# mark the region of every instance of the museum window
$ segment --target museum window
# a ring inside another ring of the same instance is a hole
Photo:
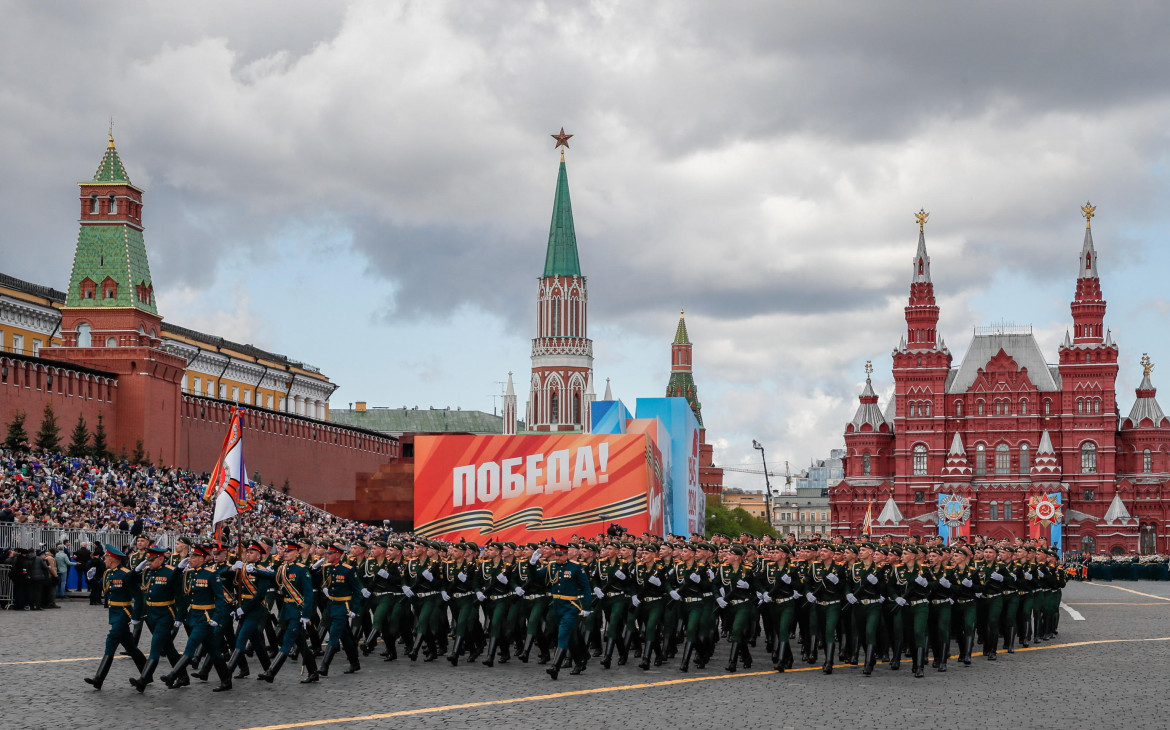
[[[1003,520],[1012,520],[1012,503],[1010,500],[1004,502],[1003,507]]]
[[[1083,495],[1083,501],[1095,501],[1095,489],[1085,489]]]
[[[869,452],[863,454],[862,465],[863,475],[867,475],[867,476],[871,474],[871,458]],[[1147,455],[1149,453],[1147,449]]]
[[[955,409],[955,415],[961,417],[963,414],[963,405],[962,401],[955,401],[954,405]]]
[[[986,448],[984,444],[979,444],[976,446],[975,467],[975,474],[981,476],[986,474]]]
[[[1097,469],[1097,452],[1096,445],[1091,442],[1085,442],[1081,448],[1081,473],[1096,473]]]
[[[931,416],[932,414],[932,407],[930,402],[925,403],[925,415],[927,416]]]
[[[980,399],[977,403],[977,415],[981,416],[984,415],[984,401]]]
[[[1005,475],[1010,474],[1010,449],[1007,444],[1001,444],[996,447],[995,472],[998,475]]]
[[[1028,399],[1021,399],[1020,404],[1020,415],[1028,415]]]
[[[991,501],[989,505],[989,520],[999,520],[998,504],[996,501]]]
[[[1019,448],[1019,473],[1025,475],[1029,473],[1030,469],[1030,446],[1026,443],[1022,443]]]
[[[926,446],[922,444],[918,444],[913,447],[913,474],[916,476],[922,476],[926,475],[928,466],[927,461],[928,451]]]
[[[916,504],[925,504],[925,492],[919,491],[915,492],[914,500]]]
[[[1153,471],[1152,466],[1152,455],[1151,450],[1147,448],[1143,452],[1143,467],[1142,469],[1143,473],[1150,473]]]
[[[1095,554],[1096,550],[1096,546],[1095,537],[1087,535],[1081,537],[1081,552],[1088,554]]]
[[[1050,415],[1051,411],[1051,399],[1045,399],[1043,403],[1043,411],[1045,416]]]
[[[1076,401],[1076,410],[1077,414],[1083,414],[1084,410],[1084,400],[1078,398]]]

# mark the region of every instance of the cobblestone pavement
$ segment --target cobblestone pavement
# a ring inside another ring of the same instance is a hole
[[[1065,602],[1086,619],[1078,622],[1062,610],[1059,638],[989,663],[978,656],[970,668],[953,662],[945,675],[928,669],[926,679],[914,680],[906,664],[896,673],[881,664],[869,679],[855,667],[839,667],[831,677],[815,669],[782,673],[762,672],[763,649],[756,649],[756,670],[730,675],[721,670],[725,652],[721,649],[706,670],[681,674],[674,663],[642,672],[634,664],[603,671],[594,659],[585,674],[551,682],[538,665],[512,661],[492,669],[464,663],[453,669],[445,661],[384,663],[374,654],[355,675],[341,675],[344,662],[339,657],[333,676],[316,685],[301,686],[290,664],[271,686],[250,678],[237,681],[233,692],[212,694],[209,684],[168,691],[158,680],[140,697],[126,681],[134,669],[127,658],[117,660],[101,693],[81,682],[94,671],[105,633],[105,611],[74,599],[57,611],[0,613],[0,728],[136,727],[141,728],[255,728],[313,722],[312,727],[364,730],[368,728],[503,727],[519,729],[732,727],[738,728],[998,728],[1167,727],[1170,709],[1164,682],[1170,663],[1170,583],[1072,584],[1065,592]]]

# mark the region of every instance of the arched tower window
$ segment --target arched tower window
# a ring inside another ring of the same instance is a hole
[[[576,426],[581,424],[581,395],[579,392],[573,394],[573,422]]]
[[[550,405],[549,422],[552,424],[559,424],[559,392],[555,390],[550,394]]]
[[[1143,452],[1143,465],[1142,469],[1143,473],[1150,473],[1153,471],[1152,466],[1152,455],[1151,450],[1147,448]]]
[[[1084,442],[1081,447],[1081,473],[1097,473],[1097,446],[1092,442]]]
[[[961,417],[963,414],[963,405],[962,401],[955,401],[954,403],[955,411],[955,415]]]
[[[1030,470],[1030,446],[1026,443],[1022,443],[1019,448],[1019,474],[1028,474]]]
[[[928,466],[928,451],[926,446],[922,444],[918,444],[913,447],[913,474],[916,476],[923,476],[927,474]]]
[[[989,505],[989,520],[998,520],[999,516],[998,503],[995,501],[991,501]]]
[[[1043,403],[1043,411],[1046,416],[1051,414],[1051,399],[1045,399]]]
[[[981,416],[984,415],[984,400],[977,400],[977,415]]]
[[[871,455],[867,452],[863,454],[862,465],[863,475],[871,475]]]
[[[92,347],[91,332],[91,326],[86,323],[80,323],[77,327],[77,347]]]
[[[112,215],[117,213],[118,209],[117,198],[115,194],[110,194],[108,197],[109,204],[108,205],[108,213]]]
[[[1007,444],[999,444],[996,448],[996,454],[995,473],[998,475],[1006,475],[1010,473],[1010,449]]]
[[[551,336],[560,336],[561,332],[561,299],[559,296],[555,296],[552,300],[552,310],[551,315],[552,325]]]
[[[1020,400],[1020,415],[1028,415],[1028,400],[1025,398]]]
[[[1009,500],[1005,500],[1003,507],[1003,520],[1012,520],[1012,502]]]
[[[986,475],[986,448],[984,444],[981,443],[976,446],[975,465],[975,471],[976,475]]]
[[[96,214],[100,213],[100,205],[98,195],[95,193],[90,196],[90,214]]]

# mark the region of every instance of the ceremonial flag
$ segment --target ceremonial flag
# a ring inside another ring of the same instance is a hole
[[[222,521],[252,508],[253,503],[247,478],[243,454],[242,427],[239,410],[234,408],[228,431],[219,459],[213,471],[204,495],[204,501],[210,501],[214,498],[213,526]]]
[[[861,532],[868,535],[870,532],[872,520],[872,513],[873,499],[868,504],[864,518]]]

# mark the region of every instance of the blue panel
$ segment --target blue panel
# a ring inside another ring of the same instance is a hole
[[[670,440],[670,491],[666,493],[667,512],[671,517],[667,531],[685,535],[704,532],[705,526],[705,498],[699,484],[699,424],[685,398],[639,398],[636,402],[636,418],[658,418],[668,429]]]
[[[627,433],[626,423],[632,416],[628,408],[620,401],[595,401],[592,405],[592,433],[615,435]]]

